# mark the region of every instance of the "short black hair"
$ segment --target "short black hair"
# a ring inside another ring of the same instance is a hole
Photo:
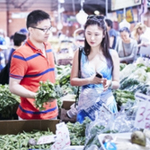
[[[105,21],[109,27],[113,28],[113,22],[109,19],[105,19]]]
[[[125,31],[125,32],[129,33],[130,38],[131,37],[131,33],[128,27],[123,27],[120,29],[119,30],[120,33]]]
[[[21,43],[25,41],[27,37],[26,36],[26,35],[20,32],[15,32],[13,39],[14,45],[17,46],[21,46]]]
[[[129,33],[130,35],[130,31],[128,27],[123,27],[119,29],[119,32],[124,32],[125,31]]]
[[[26,27],[28,28],[34,26],[35,26],[41,21],[48,19],[50,19],[50,15],[42,10],[35,10],[30,13],[29,14],[27,17]]]

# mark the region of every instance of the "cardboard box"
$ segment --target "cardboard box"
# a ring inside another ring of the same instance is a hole
[[[61,121],[59,120],[8,120],[4,121],[0,121],[0,133],[1,135],[8,134],[18,134],[18,133],[23,131],[28,132],[35,130],[46,131],[49,129],[55,134],[56,128],[56,124],[57,124]]]
[[[72,64],[72,60],[74,59],[70,58],[72,59],[68,58],[66,59],[59,59],[58,61],[58,65],[66,65],[70,64],[71,65]]]
[[[65,101],[64,99],[61,110],[60,111],[60,120],[66,123],[69,122],[75,123],[76,121],[76,116],[72,118],[69,118],[67,114],[67,112],[70,108],[70,106],[74,103],[76,102],[74,101]]]
[[[62,109],[63,107],[64,109],[69,110],[71,105],[76,102],[74,101],[70,101],[64,100],[62,105]]]

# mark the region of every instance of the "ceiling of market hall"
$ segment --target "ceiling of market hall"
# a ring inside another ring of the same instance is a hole
[[[59,2],[64,1],[64,3],[60,3],[60,7],[63,8],[63,12],[78,12],[81,8],[81,1],[83,1],[83,7],[84,11],[88,13],[92,13],[96,10],[98,10],[103,13],[105,13],[106,0],[0,0],[0,11],[10,11],[15,12],[19,11],[20,12],[27,11],[31,11],[37,9],[41,9],[47,11],[56,11],[58,10],[58,6]],[[108,12],[110,9],[110,0],[108,0]]]

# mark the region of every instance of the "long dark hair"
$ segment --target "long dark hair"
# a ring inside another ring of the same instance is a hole
[[[109,36],[107,30],[106,24],[104,20],[105,19],[100,19],[95,16],[94,17],[87,19],[86,23],[85,24],[84,29],[85,31],[87,27],[91,25],[98,25],[98,27],[100,27],[103,31],[104,38],[103,39],[101,43],[102,50],[103,54],[107,61],[107,64],[109,68],[113,66],[113,63],[111,55],[109,51]],[[84,51],[86,56],[88,56],[90,54],[91,50],[91,48],[86,39],[85,37],[84,47]]]

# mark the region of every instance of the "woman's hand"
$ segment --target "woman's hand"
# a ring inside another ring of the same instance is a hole
[[[105,84],[103,84],[104,90],[105,92],[110,86],[111,88],[112,81],[111,80],[107,80],[107,78]]]
[[[96,77],[96,75],[93,75],[93,76],[89,78],[89,84],[103,84],[103,86],[105,86],[107,81],[107,79],[103,78]]]
[[[142,46],[146,47],[150,45],[150,43],[148,42],[142,42],[141,45]]]

